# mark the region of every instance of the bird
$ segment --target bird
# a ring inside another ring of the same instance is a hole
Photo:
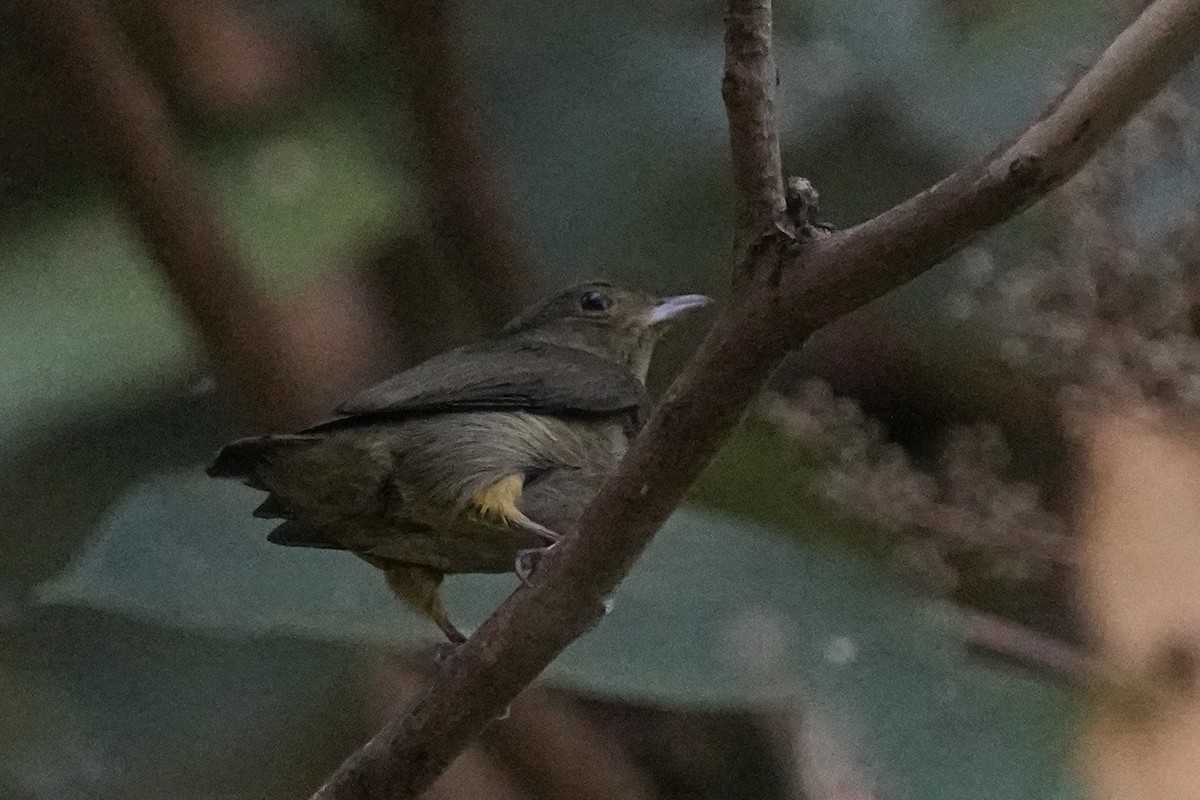
[[[211,478],[236,479],[267,494],[253,516],[281,521],[266,538],[279,545],[349,551],[382,571],[395,595],[433,621],[453,645],[465,641],[465,635],[453,624],[438,591],[446,574],[515,572],[526,581],[541,555],[572,531],[583,509],[616,466],[646,418],[650,405],[645,384],[654,346],[674,320],[711,302],[705,295],[689,294],[661,298],[597,280],[564,289],[526,310],[493,335],[433,357],[360,392],[337,408],[332,417],[295,433],[252,436],[225,444],[206,471]]]

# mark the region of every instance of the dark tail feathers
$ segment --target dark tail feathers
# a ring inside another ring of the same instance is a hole
[[[320,437],[304,435],[264,435],[236,440],[223,447],[206,471],[207,475],[214,478],[240,479],[257,488],[266,489],[262,484],[258,474],[262,468],[269,465],[277,457],[289,451],[309,446]]]
[[[267,538],[269,542],[286,546],[343,550],[347,549],[345,545],[341,544],[333,537],[327,534],[317,527],[301,522],[290,520],[279,525],[270,532]]]

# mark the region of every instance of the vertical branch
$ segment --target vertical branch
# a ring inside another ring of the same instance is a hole
[[[778,81],[778,73],[771,52],[772,22],[771,0],[735,0],[730,3],[726,18],[726,55],[722,87],[722,94],[727,110],[733,171],[742,202],[744,234],[759,235],[786,210],[778,131],[775,124],[775,91]]]
[[[506,322],[521,303],[524,280],[532,261],[507,210],[508,203],[477,111],[469,95],[467,78],[454,25],[455,4],[444,0],[365,0],[366,5],[401,51],[395,54],[398,71],[405,75],[413,91],[415,116],[426,159],[426,186],[434,219],[434,233],[446,252],[446,260],[480,320],[493,329]]]
[[[162,97],[138,66],[123,37],[95,0],[26,0],[18,6],[63,89],[70,94],[81,127],[94,144],[140,234],[201,337],[222,382],[237,394],[251,421],[269,428],[286,427],[305,420],[312,410],[303,404],[310,382],[299,366],[286,361],[286,331],[276,308],[262,296],[242,266],[233,245],[187,163]]]

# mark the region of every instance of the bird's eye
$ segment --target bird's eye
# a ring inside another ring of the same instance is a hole
[[[607,294],[596,291],[589,291],[580,298],[580,306],[582,310],[592,312],[602,312],[608,310],[612,304],[612,300]]]

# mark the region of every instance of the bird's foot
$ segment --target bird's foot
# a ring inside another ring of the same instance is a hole
[[[451,623],[440,605],[432,615],[438,626],[446,637],[447,641],[439,643],[433,646],[433,661],[436,666],[441,667],[452,657],[467,640],[467,636]]]
[[[527,586],[531,585],[530,578],[544,557],[557,546],[555,542],[544,547],[524,549],[517,553],[514,570],[521,582]]]

